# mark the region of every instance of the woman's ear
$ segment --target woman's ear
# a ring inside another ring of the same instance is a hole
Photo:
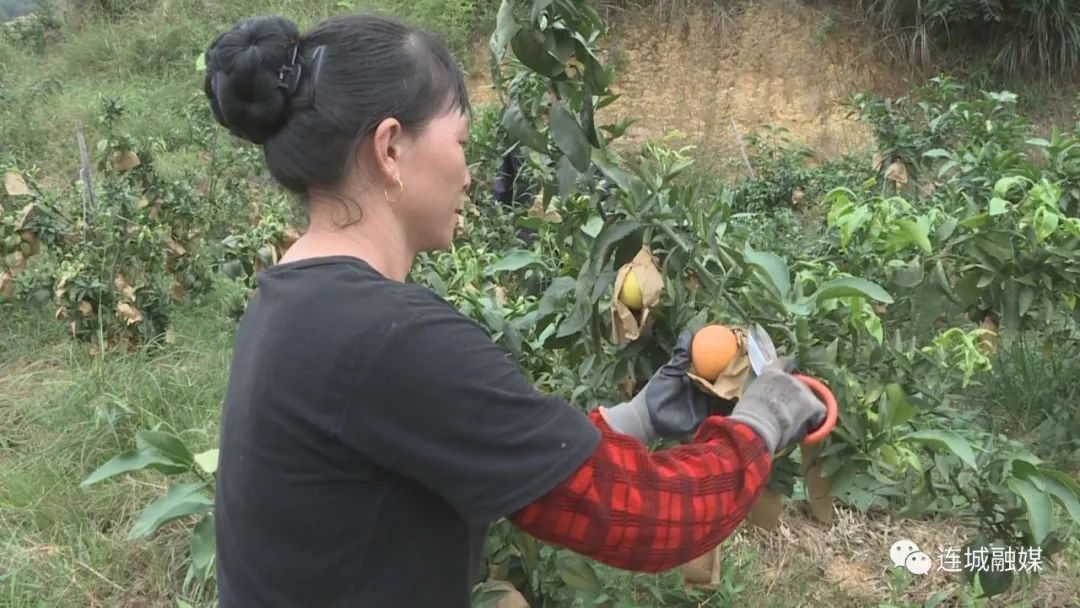
[[[400,176],[398,164],[400,160],[403,129],[399,121],[394,118],[386,118],[376,128],[372,137],[372,158],[376,175],[380,179],[384,180],[388,183],[395,183]]]

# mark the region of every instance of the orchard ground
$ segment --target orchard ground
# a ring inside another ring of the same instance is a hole
[[[186,431],[182,436],[195,450],[215,447],[220,399],[226,383],[233,329],[220,294],[214,291],[203,303],[186,305],[174,324],[176,340],[164,354],[109,354],[103,359],[89,356],[84,346],[72,343],[63,326],[47,315],[7,309],[0,316],[0,429],[0,607],[75,606],[123,608],[176,607],[173,597],[185,573],[187,530],[167,526],[151,539],[134,542],[125,539],[131,522],[147,501],[164,491],[165,485],[142,479],[122,479],[108,485],[80,489],[77,482],[108,458],[130,446],[131,431],[160,423]],[[883,512],[862,513],[837,505],[835,522],[826,526],[810,516],[801,500],[785,504],[779,528],[768,532],[745,524],[723,544],[725,583],[742,589],[725,593],[734,606],[784,607],[811,606],[861,607],[891,604],[916,607],[935,593],[959,587],[959,575],[941,570],[921,577],[895,567],[888,554],[893,542],[910,538],[937,561],[941,548],[960,547],[970,528],[965,522],[899,519]],[[1036,589],[993,598],[992,606],[1066,607],[1075,604],[1080,595],[1080,542],[1074,541],[1055,569],[1046,571]],[[645,582],[670,587],[682,584],[678,573],[627,576],[629,585],[636,578],[646,601]]]

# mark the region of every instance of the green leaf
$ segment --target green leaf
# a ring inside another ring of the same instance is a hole
[[[990,201],[988,214],[991,216],[999,215],[1007,212],[1010,204],[1007,200],[997,197],[993,197]]]
[[[218,465],[219,449],[214,448],[200,453],[194,456],[195,463],[204,471],[209,474],[215,474],[217,470]]]
[[[939,170],[938,175],[939,178],[943,177],[947,173],[958,166],[958,162],[954,160],[950,160],[944,163],[943,163]]]
[[[515,226],[521,228],[525,228],[533,230],[538,230],[546,223],[544,217],[518,217],[515,222]]]
[[[1019,328],[1020,324],[1019,300],[1017,290],[1017,284],[1012,276],[1006,276],[1002,283],[1002,301],[1004,324],[1007,328],[1014,329]]]
[[[558,560],[559,575],[565,584],[575,590],[595,593],[602,591],[603,586],[590,563],[580,556],[568,552],[560,553]]]
[[[781,257],[771,252],[759,252],[752,249],[747,245],[743,253],[746,263],[752,267],[760,280],[781,300],[785,300],[790,292],[790,281],[788,267]]]
[[[914,262],[906,266],[897,269],[892,282],[897,286],[906,289],[911,289],[916,287],[922,283],[925,277],[925,273],[920,265]]]
[[[820,286],[818,290],[814,293],[814,297],[819,304],[827,299],[857,296],[885,303],[892,303],[893,299],[884,288],[873,282],[857,277],[843,277],[828,281]]]
[[[945,218],[937,230],[936,235],[936,239],[941,242],[943,242],[951,236],[954,232],[959,223],[957,219],[951,216]]]
[[[1000,570],[982,570],[978,572],[979,582],[984,594],[987,598],[995,596],[1005,592],[1011,585],[1013,580],[1014,574],[1011,570],[1005,569]]]
[[[242,264],[237,260],[232,260],[225,262],[222,266],[222,271],[225,276],[231,279],[236,279],[242,276],[244,272]]]
[[[513,139],[539,152],[547,154],[548,150],[546,137],[535,128],[526,117],[522,109],[515,99],[508,102],[502,118],[502,125]]]
[[[178,464],[190,467],[194,464],[194,456],[180,439],[169,433],[157,431],[139,431],[136,435],[136,443],[138,448],[150,447],[155,448]]]
[[[156,470],[166,475],[183,473],[189,470],[188,466],[180,465],[156,449],[152,448],[127,451],[111,459],[88,476],[80,485],[85,487],[117,475],[149,468]]]
[[[195,69],[197,72],[201,72],[205,71],[206,67],[205,57],[205,53],[200,53],[197,57],[195,63]]]
[[[1054,479],[1072,493],[1080,497],[1080,484],[1073,477],[1066,473],[1058,470],[1045,468],[1039,470],[1045,478]]]
[[[600,169],[603,174],[624,192],[632,196],[636,204],[640,204],[646,193],[645,186],[639,177],[621,167],[615,158],[611,158],[606,150],[599,148],[593,148],[592,155],[592,162]]]
[[[526,67],[543,76],[554,77],[564,71],[564,65],[549,53],[545,46],[545,37],[536,30],[523,28],[518,30],[511,40],[511,47],[515,55]]]
[[[1039,490],[1030,479],[1023,479],[1013,478],[1008,480],[1008,488],[1020,497],[1026,505],[1028,510],[1028,522],[1036,544],[1041,544],[1050,532],[1053,525],[1053,514],[1051,502],[1046,492]]]
[[[589,218],[589,219],[581,229],[583,232],[593,238],[597,236],[604,226],[603,220],[604,219],[597,215]]]
[[[577,48],[578,54],[578,58],[583,60],[585,67],[584,79],[587,86],[596,94],[606,91],[611,83],[611,70],[604,67],[596,57],[590,52],[585,44],[579,42]],[[602,109],[602,106],[596,108],[596,110]]]
[[[1046,491],[1055,498],[1076,522],[1080,523],[1080,489],[1072,478],[1063,471],[1042,470]]]
[[[582,109],[580,113],[580,122],[583,130],[589,142],[591,148],[600,147],[603,145],[602,139],[597,131],[595,121],[595,115],[596,109],[594,103],[594,95],[591,91],[587,91],[582,100]]]
[[[559,159],[557,167],[558,193],[560,200],[566,201],[573,189],[575,181],[579,174],[567,155]]]
[[[213,514],[207,514],[197,523],[192,532],[190,547],[193,566],[198,570],[205,571],[211,566],[216,556],[216,541]]]
[[[953,287],[950,283],[949,279],[945,272],[944,268],[940,259],[935,262],[933,276],[937,285],[946,296],[953,302],[958,305],[962,304],[961,300],[956,294]]]
[[[1031,184],[1030,180],[1021,176],[1007,176],[999,179],[994,186],[994,193],[999,197],[1003,198],[1016,186],[1025,183]]]
[[[631,262],[633,258],[637,255],[643,246],[644,228],[640,228],[630,233],[627,237],[620,240],[618,245],[615,249],[612,258],[614,268],[620,268],[624,265]],[[615,275],[618,271],[612,270]]]
[[[923,430],[906,435],[906,439],[933,444],[946,448],[973,469],[978,470],[976,458],[969,442],[959,435],[951,431],[937,430]]]
[[[607,290],[613,286],[617,274],[616,270],[609,269],[601,272],[594,284],[590,302],[597,303]]]
[[[552,4],[553,0],[533,0],[533,4],[531,12],[531,22],[537,23],[545,10]]]
[[[550,315],[561,307],[561,303],[574,288],[576,284],[576,279],[572,277],[564,277],[555,278],[542,297],[538,307],[538,313],[543,317]]]
[[[597,239],[593,241],[589,262],[589,276],[599,276],[607,262],[607,255],[616,244],[643,226],[638,220],[623,220],[604,227]]]
[[[559,29],[550,29],[546,31],[546,47],[551,54],[564,64],[573,56],[575,48],[575,42],[567,30]]]
[[[928,231],[914,221],[909,219],[900,219],[896,222],[906,234],[910,240],[916,243],[925,253],[932,253],[931,244],[928,237]]]
[[[170,486],[165,495],[151,503],[144,509],[134,524],[128,536],[128,540],[133,540],[151,535],[164,525],[174,520],[191,515],[207,511],[213,508],[213,499],[202,492],[206,484],[200,483],[178,483]]]
[[[1044,207],[1037,210],[1034,216],[1035,229],[1037,242],[1041,242],[1051,235],[1058,228],[1060,217],[1056,212],[1051,211]]]
[[[520,27],[516,21],[513,14],[514,4],[513,0],[503,0],[497,15],[495,29],[490,38],[490,49],[494,56],[495,61],[500,61],[504,54],[506,46],[518,31]]]
[[[508,271],[515,271],[538,262],[535,253],[530,250],[520,250],[514,250],[509,252],[496,262],[488,266],[484,271],[486,276],[491,276],[499,272]]]
[[[550,128],[552,136],[558,148],[568,156],[573,166],[580,172],[584,172],[588,169],[590,160],[592,147],[573,113],[567,108],[563,101],[557,101],[552,106],[550,112]]]
[[[1020,292],[1018,300],[1018,315],[1023,316],[1027,313],[1034,301],[1035,295],[1035,291],[1030,287],[1025,286]]]
[[[954,593],[950,590],[946,590],[935,593],[929,597],[923,607],[924,608],[936,608],[942,604],[945,600],[950,598]]]
[[[584,274],[579,276],[576,286],[574,305],[569,315],[562,321],[556,334],[556,338],[560,338],[572,335],[581,331],[586,325],[591,308],[591,298],[589,297],[588,290],[592,285],[587,281]]]
[[[978,213],[965,218],[958,223],[958,224],[967,228],[978,229],[984,227],[989,221],[989,215],[986,213]]]
[[[960,305],[966,309],[974,303],[978,296],[978,283],[982,273],[975,269],[967,271],[960,280],[955,284],[955,291],[960,301]]]
[[[972,241],[975,246],[990,256],[1001,262],[1007,262],[1013,259],[1015,254],[1011,237],[1008,233],[994,231],[996,232],[986,232],[978,234]]]
[[[896,383],[891,383],[886,386],[886,393],[888,402],[889,414],[888,420],[884,421],[890,429],[901,426],[905,424],[913,418],[917,411],[916,407],[908,400],[901,386]]]

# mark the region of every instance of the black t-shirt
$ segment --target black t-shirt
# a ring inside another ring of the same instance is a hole
[[[274,607],[466,608],[479,574],[488,525],[536,500],[576,470],[596,447],[600,434],[582,413],[558,397],[539,394],[485,330],[424,286],[388,280],[357,257],[331,256],[280,264],[257,274],[257,292],[240,322],[223,413],[215,510],[218,584],[221,608]]]

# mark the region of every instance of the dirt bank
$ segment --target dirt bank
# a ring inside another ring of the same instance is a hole
[[[653,8],[628,9],[608,14],[612,34],[603,43],[609,61],[617,66],[617,76],[612,88],[623,96],[600,114],[605,123],[629,116],[640,120],[624,136],[624,144],[634,145],[678,131],[673,144],[698,146],[698,158],[727,157],[736,152],[730,119],[734,119],[742,133],[765,124],[779,125],[823,156],[832,156],[865,145],[869,131],[849,117],[844,103],[853,92],[869,90],[896,95],[907,83],[872,53],[870,34],[833,21],[828,10],[805,6],[795,0],[762,0],[739,3],[737,8],[725,9],[715,4],[687,3],[680,11],[661,14]],[[486,43],[478,46],[472,88],[476,102],[494,101],[486,68],[488,59]]]

